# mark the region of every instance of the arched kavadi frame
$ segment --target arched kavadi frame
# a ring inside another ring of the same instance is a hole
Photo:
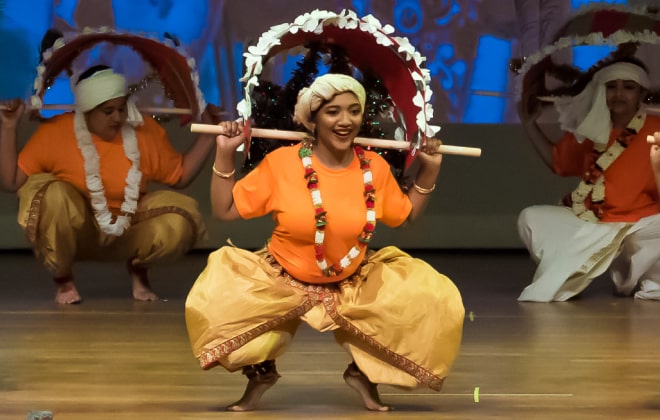
[[[649,9],[632,9],[615,5],[593,5],[584,8],[562,26],[555,37],[554,42],[529,57],[519,71],[516,90],[522,106],[530,113],[537,105],[538,100],[550,102],[552,98],[570,90],[573,80],[566,80],[566,84],[549,89],[545,83],[546,75],[552,75],[561,79],[562,68],[567,66],[558,65],[552,60],[552,55],[565,49],[577,46],[613,46],[618,48],[612,55],[621,57],[634,55],[639,46],[644,44],[660,45],[660,17],[657,10]],[[659,97],[652,86],[647,102],[656,103]]]
[[[430,72],[420,66],[424,59],[406,39],[390,35],[395,30],[389,25],[382,26],[372,15],[360,19],[354,12],[345,10],[338,14],[330,11],[316,10],[300,16],[291,23],[274,26],[268,31],[262,34],[255,46],[251,46],[244,55],[246,70],[241,81],[245,83],[244,92],[245,98],[238,104],[237,108],[240,115],[249,122],[252,115],[253,94],[260,81],[260,76],[264,65],[277,54],[299,47],[314,43],[323,47],[339,46],[344,52],[351,65],[359,70],[375,72],[386,88],[394,106],[393,111],[403,124],[403,139],[418,146],[428,137],[434,136],[440,128],[429,124],[434,112],[429,102],[432,94],[430,87]],[[412,163],[417,149],[413,147],[408,153],[406,167]]]
[[[174,107],[191,110],[189,114],[181,116],[181,124],[184,125],[200,115],[206,105],[198,85],[198,75],[194,68],[194,59],[187,57],[184,51],[168,40],[162,42],[154,38],[136,34],[116,32],[106,28],[96,30],[87,28],[81,33],[70,34],[56,40],[52,47],[43,52],[42,61],[37,69],[38,75],[34,82],[35,92],[31,100],[32,109],[41,109],[43,105],[43,96],[47,88],[52,85],[56,77],[61,73],[65,71],[71,75],[71,65],[79,55],[101,43],[107,43],[126,46],[133,50],[153,68],[165,89],[166,96],[173,101]]]
[[[658,21],[657,11],[642,11],[610,6],[589,7],[569,20],[561,27],[556,36],[556,39],[578,35],[588,35],[594,33],[602,33],[603,37],[608,37],[621,29],[631,32],[642,32],[646,30],[652,31],[657,33],[660,29],[660,21]]]

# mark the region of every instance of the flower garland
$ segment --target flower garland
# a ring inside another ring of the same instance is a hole
[[[340,274],[356,258],[372,239],[376,224],[375,201],[375,189],[373,185],[373,178],[369,161],[366,157],[363,149],[358,146],[353,146],[360,162],[360,167],[363,173],[364,190],[366,213],[366,222],[361,233],[358,237],[358,241],[339,262],[329,265],[325,259],[324,244],[327,213],[323,207],[317,174],[312,165],[312,157],[313,151],[310,139],[305,139],[299,151],[299,155],[305,170],[304,176],[307,181],[307,186],[310,192],[315,211],[315,220],[316,228],[314,249],[318,267],[327,278]]]
[[[615,140],[611,146],[606,149],[606,145],[602,144],[594,144],[594,149],[598,157],[585,174],[578,186],[570,195],[564,198],[563,203],[571,207],[575,215],[581,219],[590,222],[598,222],[602,213],[602,208],[605,198],[605,178],[604,173],[611,165],[625,150],[627,146],[634,138],[634,136],[644,124],[645,120],[645,112],[639,112],[631,121],[620,136]],[[585,202],[589,196],[590,200],[589,205]]]
[[[121,236],[125,230],[129,228],[131,223],[131,217],[137,210],[137,201],[139,197],[142,174],[140,170],[140,154],[137,143],[135,132],[132,126],[125,124],[122,129],[122,133],[124,153],[131,163],[126,179],[127,184],[124,190],[124,201],[121,206],[121,213],[113,223],[113,216],[108,208],[103,185],[100,174],[99,156],[86,124],[83,113],[77,111],[74,116],[74,128],[78,145],[84,159],[85,179],[95,217],[101,230],[109,236]]]

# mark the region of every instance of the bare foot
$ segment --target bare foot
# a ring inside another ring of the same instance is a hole
[[[160,298],[151,290],[147,274],[147,269],[143,268],[135,268],[129,263],[129,270],[132,280],[133,298],[138,301],[156,301]]]
[[[275,384],[280,377],[275,368],[274,362],[268,361],[256,366],[260,367],[266,364],[266,372],[262,371],[257,374],[246,373],[250,379],[241,399],[225,408],[228,411],[238,412],[251,411],[255,409],[263,394]]]
[[[351,363],[344,372],[343,377],[345,381],[348,385],[359,393],[367,409],[373,411],[387,412],[392,410],[392,406],[384,405],[381,401],[377,389],[377,385],[371,382],[359,369],[355,363]]]
[[[76,304],[81,302],[82,300],[72,280],[69,276],[64,278],[54,279],[56,286],[56,294],[55,299],[56,303],[61,304]]]

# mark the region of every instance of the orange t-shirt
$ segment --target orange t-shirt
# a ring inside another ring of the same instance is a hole
[[[38,173],[51,173],[57,178],[70,183],[89,197],[85,181],[84,159],[78,146],[74,129],[73,112],[56,116],[41,124],[19,154],[18,165],[28,176]],[[147,183],[153,181],[173,186],[182,176],[182,155],[172,147],[164,129],[152,118],[144,116],[144,124],[135,129],[140,155],[140,168],[142,172],[141,193],[145,194]],[[98,152],[100,165],[100,173],[109,210],[114,214],[118,213],[124,198],[124,189],[126,185],[126,179],[131,163],[124,153],[121,133],[110,141],[105,141],[92,134],[92,140]]]
[[[635,222],[644,217],[656,214],[660,211],[658,192],[653,171],[650,162],[650,145],[646,141],[647,135],[651,135],[656,131],[660,131],[660,117],[648,115],[643,126],[626,148],[604,173],[605,179],[605,197],[600,220],[604,222]],[[553,171],[559,175],[583,177],[595,160],[592,141],[588,140],[578,143],[573,134],[567,132],[553,148]],[[608,146],[612,144],[620,134],[622,130],[612,130]]]
[[[338,276],[325,277],[317,265],[314,247],[315,228],[314,207],[304,175],[304,168],[298,153],[301,145],[281,147],[268,154],[260,164],[245,177],[237,182],[233,190],[234,203],[241,216],[246,219],[263,216],[272,212],[276,225],[268,246],[271,254],[294,278],[311,283],[335,282],[347,277],[355,271],[363,259],[365,250]],[[348,167],[343,169],[331,169],[324,167],[313,155],[312,166],[317,171],[323,206],[327,213],[324,248],[328,266],[338,262],[355,245],[366,221],[363,174],[356,156]],[[402,191],[390,170],[389,164],[375,152],[365,151],[373,176],[373,183],[376,193],[375,208],[377,221],[392,227],[398,226],[406,220],[413,206],[406,194]]]

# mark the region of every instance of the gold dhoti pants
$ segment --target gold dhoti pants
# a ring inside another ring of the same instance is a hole
[[[319,331],[333,331],[336,341],[348,351],[358,366],[372,382],[399,386],[410,389],[423,385],[439,391],[458,352],[461,340],[464,312],[461,296],[451,280],[420,259],[413,258],[395,247],[388,247],[369,254],[366,262],[357,273],[342,282],[324,285],[307,284],[291,278],[264,249],[255,253],[226,245],[211,254],[206,267],[194,284],[186,300],[186,322],[193,353],[204,369],[220,365],[229,371],[235,371],[244,366],[276,358],[287,350],[301,320]]]
[[[138,202],[138,209],[129,228],[119,237],[105,235],[99,228],[87,198],[71,184],[58,180],[50,174],[38,174],[30,177],[26,183],[19,191],[19,203],[18,222],[25,231],[36,256],[55,277],[71,276],[74,260],[126,260],[136,267],[146,268],[157,262],[176,259],[188,251],[205,233],[205,227],[196,201],[185,195],[167,190],[148,193]]]

